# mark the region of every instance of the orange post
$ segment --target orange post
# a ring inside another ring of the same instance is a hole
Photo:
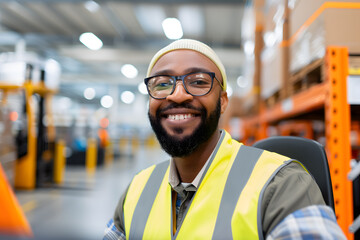
[[[45,103],[46,105],[46,110],[45,110],[48,121],[47,129],[48,133],[48,138],[49,142],[55,142],[56,134],[56,129],[54,125],[54,120],[52,110],[52,103],[53,95],[51,94],[47,94],[44,96],[46,99]]]
[[[351,151],[350,136],[350,128],[351,118],[350,107],[347,101],[347,89],[346,85],[348,73],[348,53],[347,48],[341,47],[328,47],[325,59],[325,77],[328,88],[325,103],[326,151],[327,150],[331,175],[333,187],[336,214],[338,223],[349,240],[354,240],[354,235],[349,232],[349,227],[353,221],[353,207],[352,182],[347,179],[347,175],[350,170]]]
[[[260,116],[258,120],[257,134],[257,138],[256,141],[267,138],[268,136],[268,132],[267,132],[269,125],[269,124],[266,120],[263,113],[264,111],[264,104],[265,103],[261,102],[259,108],[260,106],[259,112]]]
[[[105,146],[105,165],[107,166],[111,165],[114,159],[113,150],[114,152],[113,148],[113,144],[112,141],[109,141],[107,144],[106,148]]]
[[[55,149],[54,168],[54,182],[58,184],[63,184],[65,165],[66,165],[66,161],[64,153],[65,151],[65,143],[63,140],[59,140],[56,144]]]
[[[0,163],[0,206],[1,210],[0,219],[0,234],[10,235],[23,236],[31,237],[33,235],[29,224],[15,196]]]

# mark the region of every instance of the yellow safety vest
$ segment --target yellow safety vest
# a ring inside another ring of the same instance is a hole
[[[184,218],[175,235],[172,234],[173,219],[172,210],[171,186],[168,182],[169,172],[169,162],[164,162],[146,169],[135,176],[129,187],[124,204],[124,212],[125,232],[127,239],[154,239],[158,240],[169,239],[263,239],[261,212],[261,201],[264,190],[272,178],[280,169],[291,161],[288,157],[244,145],[232,139],[226,131],[221,137],[220,142],[209,164]]]

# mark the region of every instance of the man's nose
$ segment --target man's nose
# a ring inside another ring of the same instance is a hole
[[[184,86],[182,81],[176,81],[176,84],[174,92],[166,98],[169,101],[171,101],[179,103],[192,100],[193,98],[193,96],[191,94],[187,93]]]

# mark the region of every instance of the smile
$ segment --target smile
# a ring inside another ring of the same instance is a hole
[[[170,114],[172,115],[168,115],[167,118],[171,120],[182,120],[191,118],[195,116],[196,115],[190,114]]]

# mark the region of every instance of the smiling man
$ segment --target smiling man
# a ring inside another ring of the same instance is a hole
[[[228,103],[225,68],[213,50],[199,41],[185,39],[174,42],[159,51],[151,60],[145,82],[149,95],[149,110],[148,114],[151,125],[163,149],[171,156],[170,160],[148,168],[136,175],[121,198],[114,214],[114,219],[109,222],[103,239],[279,239],[302,239],[302,236],[319,239],[346,239],[337,224],[333,209],[326,206],[318,187],[312,178],[299,163],[281,155],[246,146],[232,139],[226,131],[219,129],[218,122]]]
[[[183,50],[170,51],[160,56],[149,72],[150,77],[144,79],[151,97],[149,104],[149,116],[150,122],[161,145],[166,152],[171,155],[182,180],[190,183],[195,177],[209,157],[220,137],[220,131],[218,131],[218,122],[221,114],[225,111],[228,101],[227,95],[222,82],[223,75],[214,62],[204,55],[192,50],[182,49]]]

